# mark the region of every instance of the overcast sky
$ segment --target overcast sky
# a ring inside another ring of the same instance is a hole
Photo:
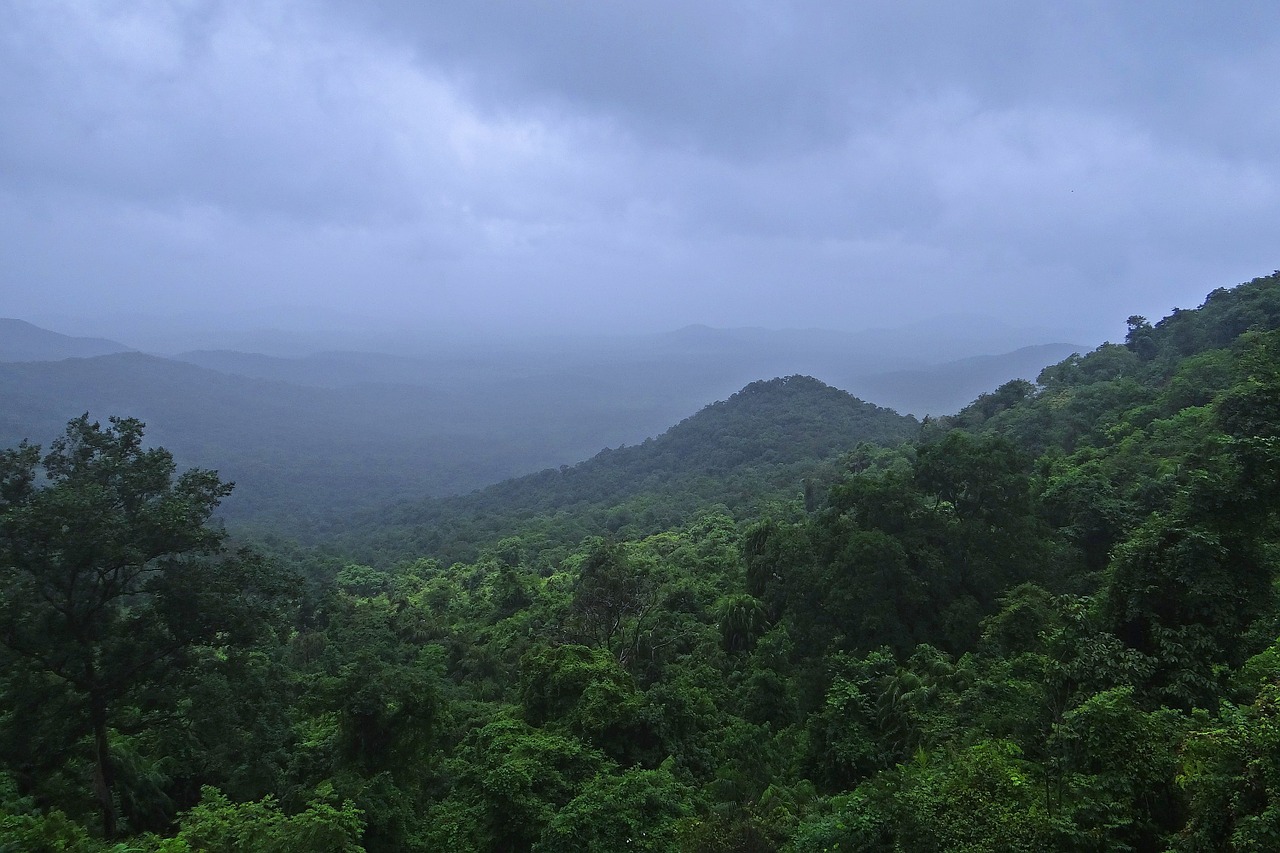
[[[1197,305],[1208,290],[1272,272],[1280,257],[1280,4],[1216,2],[664,2],[425,2],[9,0],[0,4],[0,314],[34,320],[83,317],[79,331],[103,331],[115,315],[205,315],[226,323],[379,324],[426,329],[655,331],[684,325],[861,328],[956,312],[990,314],[1092,343],[1122,334],[1125,316]]]

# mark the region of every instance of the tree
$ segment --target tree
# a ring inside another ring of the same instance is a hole
[[[1126,337],[1125,346],[1140,357],[1144,361],[1150,361],[1155,355],[1157,351],[1157,346],[1152,336],[1154,330],[1150,322],[1144,317],[1140,315],[1131,315],[1127,321],[1128,331]]]
[[[757,639],[768,627],[767,615],[763,604],[751,594],[739,593],[722,598],[717,604],[720,631],[725,650],[729,652],[750,651],[754,646]]]
[[[364,853],[365,848],[358,843],[363,827],[361,811],[348,802],[343,802],[340,807],[324,800],[324,794],[333,794],[330,788],[322,786],[306,808],[293,814],[284,814],[274,797],[268,796],[257,802],[233,803],[217,789],[208,786],[203,789],[201,802],[182,816],[179,833],[175,839],[166,841],[148,837],[148,841],[158,842],[157,850],[163,853],[240,853],[245,850],[260,853]]]
[[[693,812],[693,791],[673,776],[669,769],[675,760],[670,759],[655,771],[634,767],[619,774],[600,773],[584,785],[581,792],[552,818],[543,832],[541,841],[532,848],[537,853],[558,853],[562,851],[599,850],[669,851],[676,848],[678,822]]]
[[[423,826],[424,849],[459,851],[529,851],[558,812],[581,793],[586,782],[610,766],[604,755],[571,736],[544,729],[536,729],[519,720],[499,716],[469,733],[446,768],[456,779],[449,796],[433,806]]]
[[[1176,780],[1186,790],[1189,800],[1189,820],[1174,850],[1252,850],[1275,849],[1280,836],[1280,683],[1263,683],[1253,704],[1241,707],[1225,702],[1218,717],[1187,737],[1181,753],[1182,769]]]
[[[569,644],[530,649],[521,659],[520,698],[525,720],[535,726],[562,726],[585,743],[595,746],[623,764],[650,763],[659,758],[655,716],[657,709],[649,706],[630,675],[607,650]]]
[[[656,585],[632,565],[623,549],[615,543],[598,539],[590,548],[579,570],[579,575],[574,587],[570,610],[584,638],[612,651],[624,666],[633,660],[640,643],[645,618],[655,610],[659,601]],[[630,619],[630,630],[625,630]]]
[[[187,666],[199,646],[229,646],[253,636],[286,587],[264,561],[249,554],[222,555],[223,532],[208,524],[212,512],[233,487],[211,471],[194,469],[177,476],[170,452],[143,448],[143,423],[131,418],[112,418],[107,429],[85,415],[71,421],[43,458],[38,446],[25,443],[0,453],[0,645],[6,653],[0,663],[25,670],[32,679],[61,684],[73,700],[64,712],[77,722],[68,734],[72,743],[89,733],[93,740],[93,792],[107,838],[117,831],[115,783],[109,733],[124,710],[141,728],[165,703],[166,677]],[[41,470],[48,482],[37,484]]]

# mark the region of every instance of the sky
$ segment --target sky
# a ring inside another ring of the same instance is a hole
[[[0,315],[62,325],[60,331],[104,334],[131,316],[157,323],[414,329],[436,334],[535,332],[653,332],[693,324],[858,330],[941,316],[988,316],[1078,343],[1120,338],[1126,317],[1198,306],[1207,291],[1272,273],[1280,259],[1280,7],[1268,2],[804,2],[737,0],[427,2],[6,0],[0,13]]]

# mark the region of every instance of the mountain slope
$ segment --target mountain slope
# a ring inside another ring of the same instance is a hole
[[[117,413],[146,420],[150,439],[173,449],[182,464],[216,468],[239,484],[224,510],[229,518],[258,520],[314,533],[354,510],[409,500],[458,494],[550,466],[584,460],[604,447],[643,441],[715,399],[721,399],[762,376],[809,374],[866,399],[922,401],[918,411],[952,411],[996,378],[1023,372],[1009,363],[1011,355],[990,357],[956,371],[945,366],[864,382],[867,372],[918,363],[928,351],[903,338],[867,339],[835,332],[691,327],[668,334],[630,338],[582,338],[437,347],[429,355],[409,356],[331,350],[293,359],[232,351],[192,351],[171,359],[120,353],[70,361],[0,364],[0,440],[48,442],[69,419],[87,411],[100,419]],[[25,353],[66,353],[77,339],[37,330],[48,345]]]
[[[551,469],[494,485],[469,495],[404,505],[397,510],[360,516],[338,539],[342,550],[381,563],[418,554],[461,560],[502,535],[535,530],[544,538],[567,544],[604,529],[622,535],[664,529],[704,506],[721,505],[748,515],[773,500],[795,498],[796,483],[819,470],[822,463],[865,442],[889,446],[915,437],[920,426],[916,420],[860,400],[810,377],[794,376],[754,382],[724,401],[714,403],[643,444],[604,451],[576,466]]]
[[[1280,330],[1280,272],[1230,288],[1214,289],[1198,309],[1177,310],[1153,325],[1140,317],[1132,317],[1125,344],[1106,344],[1085,355],[1074,355],[1042,370],[1035,383],[1011,383],[982,396],[943,423],[1001,435],[1015,441],[1029,453],[1040,454],[1051,446],[1070,453],[1081,447],[1104,447],[1129,427],[1121,425],[1141,403],[1149,408],[1140,417],[1154,419],[1188,407],[1210,405],[1232,377],[1227,365],[1247,335]]]
[[[655,435],[678,416],[658,417],[684,400],[682,412],[694,411],[706,398],[706,377],[683,375],[683,382],[670,378],[675,371],[633,364],[595,366],[593,376],[531,371],[524,375],[496,375],[462,365],[436,365],[375,355],[329,354],[294,360],[231,353],[206,357],[222,371],[139,353],[120,353],[97,358],[0,364],[0,443],[7,447],[25,439],[44,444],[60,433],[67,421],[87,411],[100,420],[115,414],[137,417],[147,423],[149,440],[172,450],[180,464],[214,468],[238,485],[222,509],[229,518],[287,525],[304,536],[357,509],[385,506],[397,501],[459,494],[532,471],[585,459],[605,446]],[[741,423],[726,432],[739,436],[737,450],[726,443],[719,452],[767,463],[789,452],[751,444]],[[833,439],[822,447],[807,447],[804,458],[819,458],[836,446]],[[293,382],[240,375],[238,369],[294,378]],[[831,433],[853,441],[878,435],[871,427],[867,433]],[[662,395],[659,372],[680,390]],[[854,399],[828,387],[825,393],[852,405]],[[665,453],[675,453],[680,441],[666,440],[660,446]],[[777,411],[772,416],[780,423],[802,415]],[[896,424],[902,419],[880,409],[879,419]],[[740,464],[726,456],[715,464],[724,469]],[[857,424],[863,416],[846,410],[843,420]],[[819,436],[830,427],[812,424],[809,431]],[[775,427],[760,423],[762,436]]]
[[[131,348],[117,342],[99,338],[73,337],[41,328],[25,321],[0,317],[0,362],[16,362],[58,360],[70,358],[84,358],[130,351]]]
[[[476,400],[417,386],[368,385],[339,388],[316,388],[226,374],[140,353],[125,353],[88,359],[0,364],[0,446],[10,446],[26,438],[42,444],[59,434],[68,420],[87,411],[100,420],[114,414],[137,417],[148,424],[147,440],[170,449],[181,464],[215,468],[238,486],[223,508],[229,516],[306,525],[365,506],[414,497],[460,493],[528,471],[584,456],[601,445],[592,433],[600,424],[574,425],[554,398],[519,407],[499,397]]]

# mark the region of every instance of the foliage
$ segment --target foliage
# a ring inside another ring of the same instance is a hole
[[[1280,682],[1264,684],[1251,706],[1226,705],[1213,723],[1192,733],[1186,742],[1183,769],[1177,781],[1188,791],[1190,817],[1179,839],[1178,849],[1259,850],[1273,848],[1280,842]]]
[[[208,471],[177,478],[166,453],[142,449],[137,422],[74,423],[48,456],[24,444],[0,456],[0,565],[5,585],[0,680],[0,826],[21,849],[111,850],[110,828],[93,815],[92,779],[108,779],[121,842],[133,850],[627,850],[1254,850],[1280,847],[1280,607],[1277,602],[1280,381],[1280,274],[1223,292],[1157,323],[1131,316],[1126,341],[1067,359],[1031,382],[1007,383],[950,418],[929,421],[912,444],[892,444],[916,429],[803,377],[756,384],[651,442],[445,504],[389,512],[322,558],[291,553],[313,584],[301,597],[286,596],[270,560],[226,553],[208,514],[226,487]]]
[[[142,448],[143,425],[135,420],[114,418],[105,430],[86,415],[72,421],[43,458],[35,446],[23,444],[0,455],[0,637],[11,665],[26,670],[28,679],[53,678],[64,690],[77,726],[65,734],[93,736],[93,790],[108,838],[114,834],[117,820],[117,763],[112,757],[109,729],[128,716],[142,716],[162,705],[171,675],[193,664],[199,648],[239,646],[254,641],[284,592],[280,577],[251,553],[219,558],[221,533],[206,523],[219,500],[231,490],[211,471],[192,470],[174,478],[175,465],[166,450]],[[43,471],[48,484],[37,485],[37,471]]]
[[[674,848],[680,819],[692,813],[693,792],[688,786],[680,783],[665,766],[654,770],[630,769],[618,775],[601,774],[589,781],[578,795],[556,814],[533,849],[537,853],[569,853],[582,850],[613,850],[668,851]]]
[[[215,788],[205,787],[199,804],[181,816],[177,836],[171,839],[144,838],[139,850],[153,850],[157,853],[311,853],[365,853],[358,841],[363,827],[360,812],[347,802],[338,807],[325,800],[324,791],[302,811],[291,815],[285,814],[271,796],[255,802],[233,803]]]
[[[637,538],[678,526],[708,506],[720,504],[738,512],[755,511],[774,498],[802,496],[801,480],[823,483],[837,456],[861,444],[892,445],[912,438],[919,427],[915,420],[865,402],[810,377],[794,376],[752,383],[728,399],[708,406],[657,437],[634,446],[605,450],[584,462],[513,479],[464,496],[421,502],[366,515],[347,525],[341,546],[374,562],[430,554],[447,561],[476,559],[478,545],[518,533],[524,542],[543,548],[574,545],[585,537],[606,534]]]

